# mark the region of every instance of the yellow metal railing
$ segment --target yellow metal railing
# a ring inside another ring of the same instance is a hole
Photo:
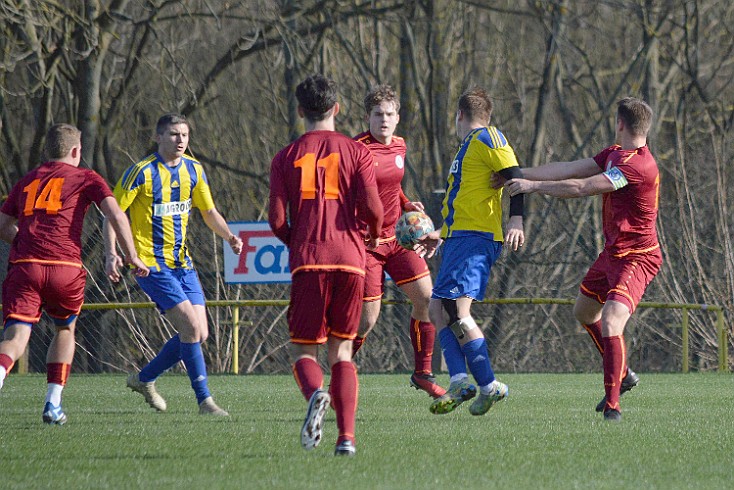
[[[723,372],[728,371],[728,333],[725,327],[724,314],[724,309],[718,305],[650,302],[641,302],[637,307],[644,308],[671,309],[682,309],[682,372],[687,373],[690,367],[689,362],[689,311],[694,310],[715,312],[718,347],[718,371]],[[232,372],[236,375],[239,371],[238,353],[240,321],[239,307],[288,306],[289,300],[211,300],[206,303],[208,307],[233,307],[232,318],[233,327],[232,348],[233,355]],[[479,303],[486,304],[512,304],[521,305],[525,304],[538,305],[546,304],[573,305],[575,300],[550,298],[503,298],[499,299],[485,299]],[[155,308],[154,302],[142,302],[140,303],[88,303],[83,306],[83,310],[128,309]],[[409,304],[408,300],[383,300],[383,304]]]

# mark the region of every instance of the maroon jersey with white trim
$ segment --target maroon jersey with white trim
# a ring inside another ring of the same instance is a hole
[[[647,146],[631,150],[623,150],[618,144],[605,149],[594,157],[595,162],[617,186],[619,181],[619,189],[603,195],[603,227],[605,239],[605,246],[614,256],[623,256],[628,254],[645,252],[659,247],[656,226],[658,211],[659,189],[659,173],[657,165]]]
[[[292,274],[305,270],[340,270],[364,275],[365,257],[365,244],[357,216],[358,207],[365,198],[365,187],[375,186],[374,158],[367,148],[337,131],[308,131],[276,155],[271,164],[270,183],[271,203],[274,196],[281,196],[286,200],[290,231],[289,246],[289,263]]]
[[[390,145],[386,145],[378,141],[368,131],[355,136],[354,139],[364,144],[372,153],[376,162],[375,176],[379,194],[384,210],[384,218],[380,238],[388,238],[395,235],[395,225],[402,213],[402,204],[400,198],[402,191],[401,183],[403,178],[406,153],[406,145],[404,139],[393,135]]]
[[[56,263],[81,266],[81,240],[84,217],[91,203],[98,203],[113,194],[106,182],[93,170],[75,167],[66,163],[50,161],[44,163],[24,176],[12,189],[0,212],[17,219],[18,232],[12,244],[9,257],[9,263],[22,262]]]

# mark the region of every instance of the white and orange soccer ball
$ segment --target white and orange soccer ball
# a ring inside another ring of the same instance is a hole
[[[428,233],[434,231],[434,225],[429,216],[422,212],[414,211],[404,213],[397,222],[395,231],[398,244],[405,249],[412,250],[418,239]]]

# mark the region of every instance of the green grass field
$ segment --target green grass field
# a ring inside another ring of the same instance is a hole
[[[144,488],[148,489],[227,488],[398,488],[579,488],[612,489],[731,488],[734,483],[734,379],[731,375],[709,374],[642,374],[640,385],[622,398],[624,419],[620,424],[607,423],[593,410],[601,394],[601,374],[528,374],[499,376],[511,389],[510,397],[482,417],[471,417],[465,404],[451,414],[438,416],[428,413],[429,397],[408,387],[408,375],[363,375],[360,379],[360,402],[357,424],[358,453],[356,458],[333,458],[336,429],[333,411],[328,413],[323,443],[310,453],[301,449],[299,435],[306,406],[290,376],[212,376],[209,383],[218,402],[232,413],[228,419],[199,417],[186,376],[169,374],[160,379],[157,386],[168,402],[168,413],[156,413],[125,387],[124,375],[73,375],[65,392],[64,407],[70,421],[64,426],[47,426],[40,421],[46,377],[11,375],[0,393],[0,486],[4,489],[35,488]]]

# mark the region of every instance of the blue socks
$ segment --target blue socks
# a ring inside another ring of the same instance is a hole
[[[180,355],[186,367],[188,375],[191,381],[191,385],[196,395],[198,404],[211,395],[208,389],[206,367],[200,342],[194,343],[180,343]]]
[[[151,360],[139,373],[139,378],[141,382],[150,382],[156,380],[159,376],[172,367],[181,360],[181,344],[178,333],[175,336],[168,340],[156,357]]]
[[[445,327],[439,331],[439,336],[442,352],[448,368],[449,374],[452,377],[458,374],[466,374],[467,370],[464,354],[460,345],[454,334],[449,327]]]
[[[479,338],[466,343],[462,348],[463,353],[466,357],[471,371],[476,381],[478,386],[482,387],[490,384],[495,380],[495,376],[491,367],[487,345],[485,338]]]

